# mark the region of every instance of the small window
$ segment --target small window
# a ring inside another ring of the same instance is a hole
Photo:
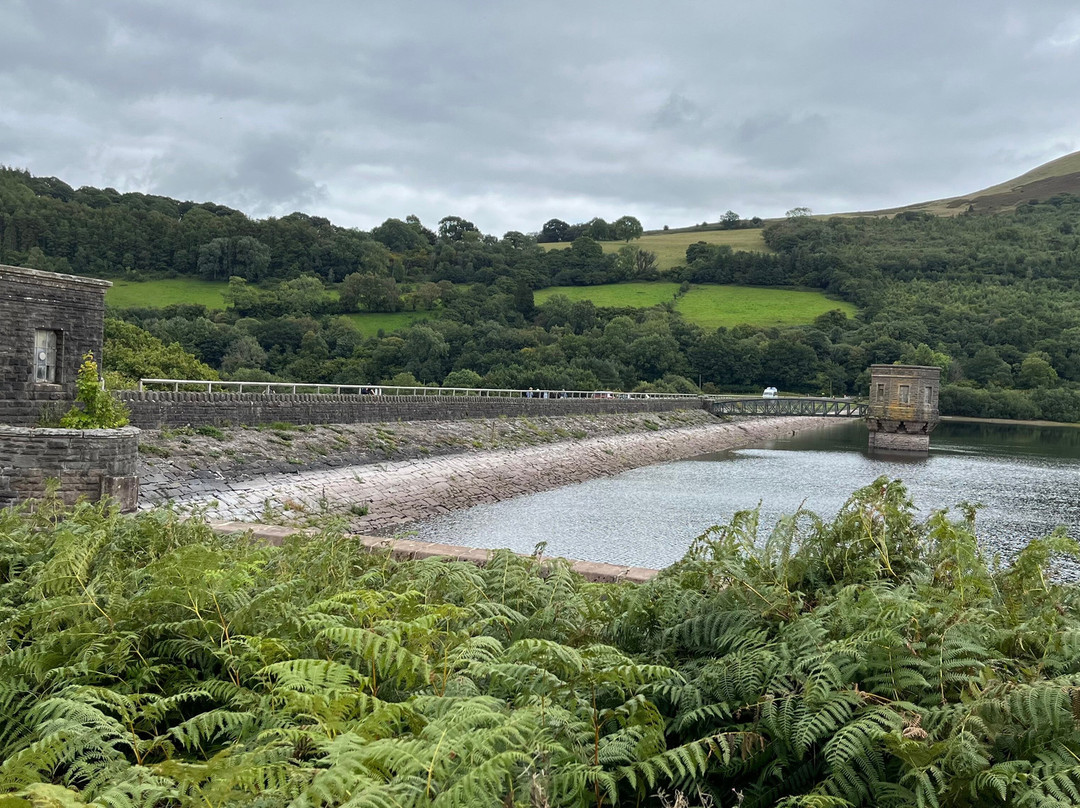
[[[877,399],[882,401],[885,397],[885,383],[877,383]]]
[[[927,405],[931,405],[933,402],[933,387],[927,386],[925,389],[925,396],[924,403]]]
[[[51,330],[44,330],[40,329],[35,331],[34,364],[34,381],[41,383],[55,383],[59,382],[56,368],[57,360],[57,348],[59,340],[59,332]]]
[[[910,385],[903,385],[899,385],[899,404],[910,404]]]

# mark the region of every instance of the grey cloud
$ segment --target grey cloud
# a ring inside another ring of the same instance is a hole
[[[489,232],[536,229],[551,216],[569,219],[636,213],[651,227],[714,219],[728,207],[748,215],[777,215],[796,204],[822,211],[883,207],[968,191],[1020,173],[1077,145],[1075,111],[1080,90],[1080,16],[1063,0],[1018,6],[998,0],[935,6],[834,1],[706,6],[678,0],[663,7],[627,0],[617,7],[556,2],[523,6],[483,0],[465,5],[422,0],[390,5],[321,0],[302,6],[280,0],[190,0],[182,4],[153,0],[13,0],[0,13],[0,164],[15,161],[38,174],[56,174],[72,184],[107,185],[231,204],[259,217],[301,208],[348,226],[370,227],[387,217],[415,213],[430,224],[449,212],[469,217]]]

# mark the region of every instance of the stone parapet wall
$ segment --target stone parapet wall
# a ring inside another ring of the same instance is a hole
[[[65,503],[72,504],[82,497],[94,501],[111,496],[125,510],[134,510],[137,505],[138,429],[130,427],[107,430],[40,429],[6,426],[0,426],[0,507],[10,506],[24,500],[40,499],[46,494],[48,479],[58,480],[58,493]]]
[[[130,408],[132,425],[148,429],[207,426],[253,425],[278,422],[296,424],[347,424],[526,416],[623,413],[630,412],[664,412],[702,408],[701,399],[555,399],[463,396],[429,396],[201,393],[194,392],[121,391],[117,395]]]

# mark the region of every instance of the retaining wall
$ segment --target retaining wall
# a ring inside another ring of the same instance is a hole
[[[10,506],[27,499],[38,499],[44,496],[49,478],[59,480],[59,496],[68,504],[74,504],[81,496],[93,501],[109,497],[115,499],[123,510],[133,510],[137,507],[138,487],[138,429],[130,427],[107,430],[81,430],[0,426],[0,507]]]
[[[477,418],[641,412],[664,412],[702,408],[700,399],[557,399],[485,397],[418,396],[215,393],[141,391],[120,391],[117,395],[130,409],[132,426],[150,429],[190,426],[222,426],[279,422],[295,424],[370,423]]]

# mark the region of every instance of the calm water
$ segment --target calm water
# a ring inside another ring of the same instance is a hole
[[[637,469],[620,475],[449,514],[414,525],[420,539],[488,548],[506,548],[530,553],[537,542],[546,541],[549,555],[661,568],[681,558],[692,539],[712,525],[727,522],[736,511],[761,505],[763,529],[802,504],[823,516],[832,517],[852,491],[883,475],[904,480],[921,514],[967,501],[981,504],[976,531],[987,544],[1008,556],[1028,539],[1045,535],[1058,525],[1065,525],[1070,535],[1080,540],[1080,428],[944,423],[934,433],[929,458],[868,457],[865,447],[868,433],[860,421],[817,432],[768,442],[754,447]]]

